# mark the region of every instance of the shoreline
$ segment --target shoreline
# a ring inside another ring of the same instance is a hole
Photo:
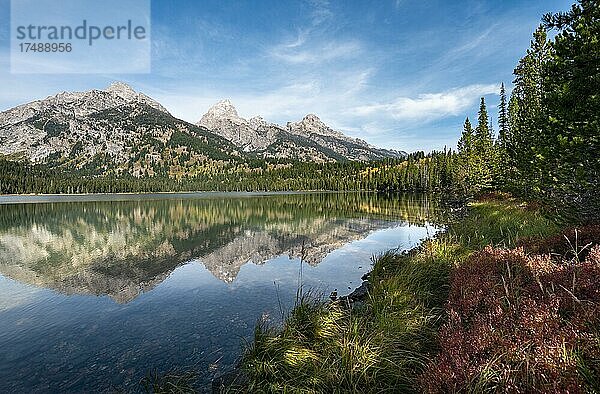
[[[178,198],[178,197],[199,199],[204,198],[210,198],[222,196],[235,197],[252,197],[282,195],[317,194],[358,193],[377,193],[377,191],[343,191],[321,190],[304,190],[300,191],[206,191],[164,192],[136,192],[102,193],[46,194],[6,194],[0,195],[0,205],[9,204],[43,203],[64,202],[82,202],[105,201],[128,201]]]
[[[375,258],[364,297],[355,307],[345,307],[350,295],[336,301],[306,297],[299,300],[281,327],[257,326],[254,340],[245,349],[238,369],[214,380],[212,392],[264,391],[275,386],[280,391],[305,391],[330,392],[336,390],[370,392],[397,391],[400,387],[409,392],[468,391],[476,387],[493,387],[495,383],[486,372],[491,369],[508,371],[501,383],[507,387],[518,387],[525,391],[548,391],[555,382],[558,387],[594,387],[594,380],[578,371],[578,363],[584,362],[590,371],[594,370],[594,346],[598,333],[587,329],[594,326],[593,309],[600,307],[594,298],[584,306],[591,311],[581,315],[572,312],[563,320],[557,315],[543,316],[552,324],[564,325],[564,331],[544,332],[544,325],[531,325],[529,306],[550,313],[553,297],[560,297],[565,308],[575,311],[582,306],[574,301],[597,294],[598,282],[590,282],[582,272],[577,275],[577,287],[571,282],[574,277],[564,269],[589,272],[587,278],[600,274],[600,225],[570,228],[550,217],[543,216],[535,206],[507,196],[486,196],[470,204],[467,215],[450,224],[447,230],[404,253],[391,251]],[[570,250],[565,238],[574,242],[578,235],[581,243],[593,245],[582,258],[564,255],[553,262],[549,253],[553,250]],[[532,368],[521,368],[514,364],[512,346],[525,341],[522,358],[534,360],[550,359],[532,364]],[[566,347],[569,360],[564,361],[561,354],[546,354],[549,344]],[[580,343],[585,344],[581,361],[573,356]],[[560,338],[566,333],[583,333],[564,341]],[[565,377],[553,382],[542,379],[548,375]],[[559,291],[562,285],[572,288],[571,293]],[[487,324],[469,325],[470,319]],[[468,368],[460,368],[461,362],[469,362]],[[348,370],[338,365],[353,365]],[[494,320],[485,320],[494,313]]]

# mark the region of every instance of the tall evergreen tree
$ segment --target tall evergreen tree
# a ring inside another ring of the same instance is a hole
[[[494,176],[495,184],[499,187],[506,187],[507,182],[506,181],[510,172],[510,165],[507,150],[507,142],[510,138],[508,106],[504,82],[502,83],[500,89],[500,100],[498,110],[498,125],[499,129],[495,147],[497,163],[496,162]]]
[[[458,161],[459,161],[457,178],[463,191],[468,194],[474,192],[475,180],[474,175],[475,155],[474,140],[475,138],[473,129],[469,118],[467,117],[464,123],[462,134],[458,142]]]
[[[472,154],[473,148],[473,129],[470,121],[468,116],[464,122],[463,131],[460,138],[458,142],[458,152],[460,156],[464,157],[468,157]]]
[[[478,116],[478,123],[475,129],[473,142],[474,154],[473,173],[476,190],[482,190],[492,188],[492,181],[493,169],[496,161],[493,143],[492,132],[489,121],[489,118],[486,106],[485,100],[482,96]]]
[[[530,48],[514,70],[515,79],[509,107],[510,131],[506,143],[506,147],[511,167],[515,170],[511,178],[511,182],[514,189],[526,195],[541,192],[544,176],[541,164],[545,158],[544,146],[538,142],[543,141],[542,124],[545,114],[543,103],[543,83],[546,65],[551,57],[551,50],[544,27],[540,26],[534,33]]]
[[[474,144],[477,154],[481,155],[485,155],[489,150],[493,144],[492,135],[492,131],[490,126],[490,122],[488,114],[484,97],[482,97],[478,114],[478,123],[475,130],[475,137]]]
[[[506,145],[506,141],[508,137],[509,133],[509,128],[508,111],[506,93],[504,83],[502,83],[500,90],[500,97],[498,117],[498,125],[499,129],[498,140],[498,145],[502,147]]]

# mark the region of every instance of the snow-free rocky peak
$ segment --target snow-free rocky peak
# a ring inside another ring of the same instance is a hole
[[[168,111],[160,104],[146,95],[137,92],[127,85],[121,82],[115,82],[104,90],[93,90],[82,92],[62,92],[44,99],[31,102],[8,110],[4,112],[0,113],[0,127],[5,126],[13,125],[27,120],[42,113],[51,113],[60,118],[64,116],[78,118],[88,116],[98,112],[131,104],[144,104],[163,112],[168,113]]]
[[[258,132],[249,121],[239,116],[236,109],[230,100],[226,99],[218,102],[209,109],[202,117],[198,124],[200,126],[208,129],[247,151],[253,151],[258,149],[262,149],[269,145],[273,140],[266,135],[269,133]]]
[[[109,87],[105,89],[106,91],[114,94],[130,101],[135,100],[137,96],[137,92],[132,88],[128,85],[122,82],[117,81],[112,83]]]
[[[201,119],[200,123],[210,123],[213,121],[223,119],[235,119],[239,118],[238,114],[236,109],[232,103],[229,99],[225,99],[220,101],[213,105]]]
[[[132,103],[136,102],[148,105],[153,108],[157,109],[163,112],[168,113],[168,111],[159,103],[146,95],[142,93],[137,92],[130,86],[122,82],[117,81],[112,83],[112,84],[104,90],[114,96],[118,97],[126,101],[126,103]]]
[[[334,130],[325,124],[317,115],[313,114],[307,114],[301,121],[297,122],[288,122],[287,127],[290,132],[294,134],[298,134],[308,136],[312,134],[318,134],[326,136],[333,136],[339,138],[349,138],[342,133]]]
[[[297,122],[287,122],[286,126],[266,122],[262,117],[256,116],[247,120],[239,116],[230,100],[224,100],[213,105],[201,119],[198,124],[221,136],[247,152],[255,152],[259,157],[324,162],[342,160],[370,160],[391,157],[402,157],[405,153],[377,148],[361,140],[349,137],[329,127],[316,114],[308,114],[301,120]]]

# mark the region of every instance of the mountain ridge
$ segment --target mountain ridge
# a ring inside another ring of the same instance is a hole
[[[284,126],[274,123],[269,123],[259,115],[248,119],[241,117],[230,99],[224,99],[211,106],[208,110],[196,124],[207,128],[225,138],[246,152],[253,152],[263,158],[279,158],[290,157],[289,149],[280,148],[277,144],[286,143],[292,146],[297,145],[312,146],[315,150],[313,159],[317,161],[335,161],[340,159],[347,160],[367,161],[388,158],[402,158],[407,153],[388,149],[378,148],[360,139],[350,137],[326,125],[316,114],[310,113],[306,115],[300,120],[295,122],[290,121]],[[307,159],[300,154],[296,159]]]
[[[160,175],[176,176],[182,174],[195,176],[201,165],[209,166],[220,161],[236,162],[243,161],[235,146],[210,131],[173,117],[160,103],[122,83],[116,82],[104,90],[93,90],[82,92],[62,92],[44,99],[21,105],[0,113],[0,154],[10,158],[26,159],[35,164],[44,164],[63,171],[84,170],[93,175],[118,175],[128,174],[138,177]]]
[[[289,122],[284,126],[268,122],[259,116],[247,120],[241,117],[230,100],[223,100],[211,107],[196,125],[174,117],[159,102],[121,82],[115,82],[103,90],[96,89],[80,92],[63,92],[0,112],[0,153],[4,158],[25,160],[65,171],[84,170],[91,175],[119,175],[127,174],[137,177],[161,175],[171,177],[194,176],[232,165],[247,170],[253,160],[295,160],[307,162],[332,162],[347,160],[369,161],[392,157],[401,157],[405,153],[373,147],[361,140],[348,137],[324,124],[314,113],[297,122]]]

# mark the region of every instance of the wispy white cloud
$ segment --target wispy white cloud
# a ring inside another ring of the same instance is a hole
[[[307,64],[312,65],[326,63],[335,60],[349,59],[361,55],[364,51],[363,45],[357,39],[345,39],[333,38],[330,34],[334,15],[327,0],[306,0],[312,10],[309,15],[307,23],[300,29],[294,37],[285,39],[281,42],[267,47],[266,52],[270,59],[290,64]]]
[[[212,104],[225,98],[231,99],[236,106],[241,116],[248,117],[260,115],[273,122],[282,122],[298,119],[310,112],[314,112],[326,117],[328,121],[334,122],[339,119],[336,115],[349,106],[356,105],[360,92],[368,82],[371,72],[368,68],[350,71],[340,72],[338,78],[326,81],[316,74],[309,74],[293,79],[275,88],[262,92],[252,90],[243,92],[233,89],[229,91],[217,90],[203,90],[201,94],[195,95],[190,95],[185,92],[159,91],[149,92],[177,116],[189,121],[197,121]]]
[[[300,30],[295,40],[292,41],[287,43],[283,43],[279,45],[280,48],[284,48],[289,49],[296,48],[302,46],[306,41],[308,34],[307,30]]]
[[[371,116],[374,114],[384,114],[398,121],[431,121],[450,116],[454,116],[462,114],[475,103],[480,96],[499,92],[499,85],[495,84],[476,84],[437,93],[426,93],[417,95],[415,98],[407,97],[399,97],[391,102],[362,105],[352,108],[351,113],[360,116]]]
[[[269,56],[275,59],[294,64],[316,64],[340,59],[356,57],[362,53],[362,45],[357,41],[348,41],[344,42],[336,41],[329,41],[308,45],[305,38],[299,36],[297,40],[292,43],[286,43],[277,45],[269,50]]]
[[[484,57],[489,55],[489,51],[493,51],[496,49],[495,40],[498,40],[495,36],[502,25],[499,21],[481,31],[477,31],[471,34],[467,34],[459,41],[457,46],[453,47],[441,56],[436,64],[439,65],[445,64],[456,61],[465,60],[468,56],[471,60],[474,57]],[[504,37],[500,37],[500,39],[507,39]]]

